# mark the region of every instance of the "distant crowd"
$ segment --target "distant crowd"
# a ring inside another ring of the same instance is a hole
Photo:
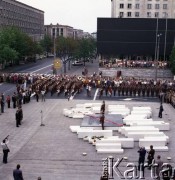
[[[101,66],[99,67],[113,68],[117,67],[130,68],[153,68],[157,65],[158,68],[168,68],[169,65],[167,61],[158,61],[158,62],[150,60],[149,61],[143,60],[116,60],[118,59],[114,60],[110,60],[104,59],[102,60],[101,60],[99,65]]]

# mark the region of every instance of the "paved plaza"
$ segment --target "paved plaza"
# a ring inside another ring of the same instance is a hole
[[[100,102],[102,101],[82,100],[75,100],[69,101],[62,99],[46,99],[46,102],[37,102],[33,99],[30,103],[23,106],[23,110],[24,118],[22,124],[18,129],[15,125],[15,110],[5,108],[5,113],[0,116],[0,134],[1,140],[9,135],[10,144],[9,145],[10,150],[8,164],[0,164],[0,180],[12,180],[12,172],[18,162],[21,166],[25,180],[36,180],[39,175],[44,180],[99,180],[102,172],[102,160],[110,155],[112,155],[115,159],[123,157],[123,156],[128,157],[128,161],[121,164],[120,170],[123,171],[127,169],[125,167],[127,162],[134,162],[137,166],[138,156],[138,143],[135,142],[135,149],[125,149],[123,154],[118,155],[116,154],[98,154],[93,146],[87,142],[77,138],[77,135],[72,133],[69,128],[70,125],[80,125],[81,121],[80,119],[74,119],[65,117],[62,113],[63,108],[68,108],[73,107],[77,104],[88,102]],[[169,152],[156,152],[156,155],[161,154],[164,162],[168,162],[167,157],[172,156],[171,162],[174,167],[175,156],[174,151],[175,146],[174,131],[175,126],[174,122],[175,112],[173,107],[168,104],[164,104],[163,121],[171,123],[171,130],[164,133],[170,137]],[[106,101],[106,104],[124,104],[131,109],[134,106],[151,106],[153,111],[153,119],[158,121],[159,102],[155,100],[155,102],[137,102],[132,100],[130,101],[119,101]],[[46,126],[40,126],[41,122],[41,109],[43,112],[43,122]],[[146,179],[150,180],[150,171],[146,169]],[[82,155],[83,152],[87,152],[87,156]],[[0,157],[2,160],[2,151]],[[119,133],[115,132],[115,136]],[[116,177],[113,179],[121,179]]]

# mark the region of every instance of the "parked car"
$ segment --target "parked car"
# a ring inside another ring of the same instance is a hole
[[[48,53],[47,57],[54,57],[54,54]]]
[[[81,61],[75,61],[71,64],[74,66],[79,66],[83,65],[83,62]]]

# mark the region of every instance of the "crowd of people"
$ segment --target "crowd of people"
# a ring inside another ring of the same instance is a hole
[[[105,59],[104,59],[99,62],[100,67],[110,68],[114,68],[118,67],[123,68],[154,68],[156,66],[161,69],[166,68],[168,68],[169,65],[167,61],[158,61],[158,62],[151,60],[130,60],[122,59],[124,60],[116,59],[111,60]]]
[[[0,78],[1,82],[13,83],[16,84],[17,90],[13,95],[12,100],[14,106],[23,104],[30,102],[30,98],[32,94],[36,94],[35,95],[37,102],[41,95],[43,101],[45,100],[45,96],[48,92],[52,97],[55,92],[58,96],[60,93],[64,93],[65,97],[69,97],[76,93],[80,93],[84,89],[86,89],[88,97],[91,97],[92,88],[99,88],[98,94],[99,100],[104,96],[110,97],[114,96],[145,97],[145,96],[150,97],[160,97],[162,102],[170,103],[175,107],[175,81],[165,80],[158,80],[156,81],[152,79],[137,79],[133,78],[111,77],[104,77],[101,75],[94,74],[90,76],[79,76],[73,75],[75,76],[65,75],[53,75],[31,74],[0,74]],[[10,106],[10,98],[8,95],[7,100],[8,106]],[[3,100],[2,103],[3,108]]]

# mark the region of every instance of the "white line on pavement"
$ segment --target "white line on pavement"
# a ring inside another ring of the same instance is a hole
[[[95,102],[99,89],[99,88],[97,88],[95,93],[93,101],[94,100]]]
[[[31,72],[31,74],[41,70],[51,66],[53,66],[53,64],[49,65],[44,67]]]
[[[72,101],[73,99],[77,93],[77,90],[72,97]]]

